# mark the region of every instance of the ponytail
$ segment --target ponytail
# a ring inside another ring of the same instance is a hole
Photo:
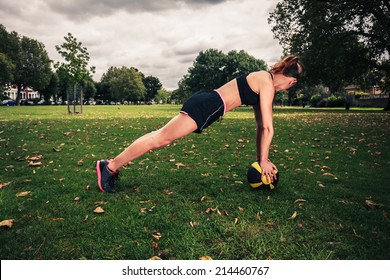
[[[303,77],[304,73],[304,69],[303,65],[299,60],[298,56],[294,55],[288,55],[280,61],[275,64],[271,69],[270,72],[274,74],[282,74],[286,76],[297,78],[297,79]]]

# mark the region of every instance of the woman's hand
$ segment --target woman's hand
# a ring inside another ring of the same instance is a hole
[[[272,183],[273,182],[277,179],[276,175],[277,174],[273,171],[277,169],[276,167],[271,161],[267,160],[266,161],[262,161],[260,162],[260,166],[262,170],[262,176],[266,176],[267,180],[270,179]]]

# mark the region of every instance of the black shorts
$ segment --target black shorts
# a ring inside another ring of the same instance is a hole
[[[203,129],[207,127],[224,115],[225,111],[225,102],[217,91],[211,91],[209,92],[199,92],[191,96],[183,105],[181,112],[190,116],[196,123],[198,128],[193,132],[198,133],[202,133]]]

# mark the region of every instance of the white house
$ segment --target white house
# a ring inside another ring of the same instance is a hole
[[[21,94],[20,98],[22,99],[26,99],[31,100],[31,99],[40,98],[39,93],[38,91],[34,91],[33,89],[26,86],[22,91],[21,89]],[[3,94],[11,99],[16,100],[17,96],[17,86],[15,85],[11,85],[5,90]]]

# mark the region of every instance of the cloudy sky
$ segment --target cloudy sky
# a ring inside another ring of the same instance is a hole
[[[211,48],[215,48],[226,53],[231,50],[244,50],[257,58],[262,59],[270,66],[282,56],[282,49],[277,40],[273,39],[273,34],[267,22],[270,13],[275,7],[278,0],[61,0],[0,0],[0,24],[4,25],[8,32],[15,31],[20,34],[42,42],[45,46],[50,58],[58,62],[61,58],[55,49],[55,45],[61,45],[69,31],[90,53],[90,64],[96,67],[95,81],[99,81],[102,75],[111,66],[136,67],[146,75],[152,75],[159,78],[165,88],[171,90],[177,88],[177,84],[190,67],[200,51]]]

